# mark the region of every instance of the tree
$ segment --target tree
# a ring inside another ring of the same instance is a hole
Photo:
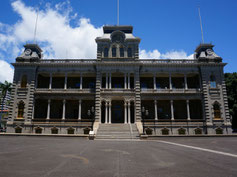
[[[9,91],[10,94],[11,90],[12,83],[11,83],[7,81],[3,82],[5,83],[0,83],[1,97],[1,102],[2,104],[0,118],[0,128],[1,126],[1,120],[3,112],[3,107],[6,96]]]
[[[225,79],[227,91],[228,98],[228,102],[231,116],[232,116],[232,127],[235,131],[237,128],[237,73],[235,72],[233,73],[226,73],[225,75]]]

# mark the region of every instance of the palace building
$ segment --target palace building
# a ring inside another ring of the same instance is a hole
[[[18,57],[13,65],[15,69],[9,115],[7,123],[7,132],[12,133],[70,134],[81,134],[88,129],[94,131],[96,135],[109,135],[117,125],[117,131],[129,131],[138,135],[145,133],[152,135],[169,135],[232,134],[223,69],[226,64],[213,50],[213,44],[201,44],[195,49],[194,59],[139,59],[139,48],[140,38],[133,36],[133,26],[103,26],[104,35],[95,39],[97,46],[97,59],[43,59],[41,48],[36,44],[26,44],[24,52]]]

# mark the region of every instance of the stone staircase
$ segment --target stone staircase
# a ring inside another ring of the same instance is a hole
[[[137,129],[136,124],[100,124],[99,128],[97,131],[96,139],[139,139],[139,134]]]

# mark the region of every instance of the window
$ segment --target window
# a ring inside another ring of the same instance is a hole
[[[24,112],[24,103],[22,100],[18,105],[18,113],[17,118],[23,118]]]
[[[27,84],[27,76],[25,75],[24,74],[21,80],[21,88],[26,88]]]
[[[108,48],[106,48],[108,47],[104,48],[104,57],[107,58],[108,58]]]
[[[214,75],[211,75],[210,78],[210,87],[212,88],[216,88],[216,79]]]
[[[221,119],[220,105],[217,103],[216,102],[213,106],[214,114],[214,119]]]
[[[116,48],[114,46],[112,49],[112,57],[116,57]]]
[[[124,57],[124,48],[122,46],[120,49],[120,57]]]
[[[132,57],[132,48],[130,46],[127,51],[128,53],[128,57]]]

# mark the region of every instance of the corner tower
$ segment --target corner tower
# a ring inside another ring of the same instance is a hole
[[[100,60],[114,60],[112,59],[119,60],[123,59],[130,60],[134,60],[139,59],[139,48],[140,38],[136,37],[132,34],[133,32],[133,27],[131,26],[104,26],[103,29],[104,34],[102,37],[98,37],[96,38],[97,48],[97,59]]]

